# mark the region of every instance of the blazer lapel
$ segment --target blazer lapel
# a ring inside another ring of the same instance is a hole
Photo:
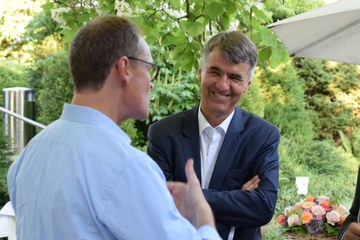
[[[198,110],[198,106],[187,112],[186,113],[183,117],[183,122],[182,120],[183,128],[183,135],[181,139],[183,147],[184,155],[186,157],[185,162],[189,157],[193,158],[194,162],[194,169],[201,184],[201,171],[200,148],[200,141],[198,121],[198,116],[197,118]]]
[[[236,160],[235,157],[236,151],[233,149],[240,145],[239,133],[243,131],[244,127],[244,121],[242,111],[236,107],[234,115],[231,121],[227,131],[216,161],[211,179],[209,184],[209,188],[213,188],[216,189],[220,188],[225,178],[228,171],[234,168],[234,164]]]

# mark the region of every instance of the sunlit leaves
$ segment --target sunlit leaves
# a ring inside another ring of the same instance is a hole
[[[118,7],[121,6],[123,12],[119,11],[116,14],[124,15],[128,11],[133,11],[129,18],[141,27],[147,41],[151,45],[158,46],[162,45],[169,52],[172,59],[168,59],[176,69],[181,66],[185,70],[192,70],[196,66],[201,53],[201,49],[210,36],[216,34],[217,32],[235,28],[239,22],[239,29],[251,37],[259,48],[261,55],[261,60],[270,61],[276,60],[271,65],[277,65],[284,49],[278,44],[272,43],[277,41],[275,35],[266,35],[268,36],[254,37],[266,28],[265,24],[270,22],[270,14],[263,9],[259,9],[260,5],[252,1],[244,1],[240,3],[234,0],[214,1],[216,0],[191,0],[187,1],[171,0],[164,1],[154,0],[145,4],[141,0],[127,1],[100,0],[97,7],[92,0],[79,1],[76,5],[77,0],[72,0],[71,4],[72,12],[61,14],[67,25],[62,32],[65,42],[69,42],[79,27],[85,22],[99,14],[108,14],[112,12],[116,12]],[[56,4],[53,9],[65,7],[69,7],[69,2],[64,4]],[[266,47],[272,48],[266,51]],[[101,11],[95,10],[99,7]]]
[[[212,2],[208,4],[205,9],[205,13],[210,19],[214,19],[219,16],[223,14],[225,10],[223,4],[216,2]]]
[[[188,34],[190,37],[194,37],[200,35],[204,30],[204,25],[198,22],[188,22],[187,24]]]

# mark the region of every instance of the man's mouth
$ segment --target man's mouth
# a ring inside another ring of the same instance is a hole
[[[230,94],[217,93],[213,91],[211,91],[212,93],[213,94],[217,97],[226,98],[230,97]]]

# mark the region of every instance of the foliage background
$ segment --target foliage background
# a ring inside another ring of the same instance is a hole
[[[276,215],[286,207],[298,201],[301,196],[296,195],[295,180],[296,176],[310,176],[309,195],[326,195],[350,207],[353,195],[360,154],[360,129],[359,125],[360,97],[360,75],[358,66],[310,59],[291,59],[277,37],[265,26],[273,22],[325,4],[320,0],[287,0],[283,1],[229,0],[165,0],[134,1],[114,0],[66,0],[60,1],[38,0],[22,0],[17,5],[7,0],[0,3],[0,87],[26,86],[36,90],[36,119],[43,124],[48,124],[58,118],[64,103],[71,102],[72,84],[67,65],[67,51],[69,43],[78,29],[85,23],[98,15],[113,14],[120,14],[128,17],[142,27],[144,35],[152,50],[154,61],[162,66],[161,73],[152,90],[150,117],[145,121],[127,120],[120,125],[131,136],[133,145],[145,151],[147,141],[146,134],[149,124],[170,114],[195,106],[200,101],[197,70],[204,43],[214,34],[220,31],[231,29],[238,29],[250,36],[259,50],[259,61],[255,77],[249,91],[239,103],[241,107],[266,119],[279,127],[282,137],[279,149],[280,157],[280,184]],[[8,201],[5,177],[11,155],[10,140],[5,136],[0,135],[0,207]],[[267,239],[281,239],[276,230],[269,229]]]

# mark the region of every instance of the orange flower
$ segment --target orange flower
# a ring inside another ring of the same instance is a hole
[[[308,223],[312,220],[313,216],[310,212],[304,212],[302,215],[302,222],[303,224],[307,224]]]
[[[342,225],[346,218],[345,216],[340,216],[340,221],[336,223],[339,225]]]
[[[320,204],[326,211],[330,211],[331,210],[330,201],[326,200],[327,201],[324,201]]]
[[[314,202],[315,200],[315,198],[311,196],[307,196],[305,200],[307,202]]]
[[[284,214],[280,214],[277,218],[277,222],[280,224],[283,224],[286,220],[286,216],[285,218]]]
[[[307,209],[308,209],[315,205],[315,203],[313,202],[305,202],[302,204],[302,208]]]

